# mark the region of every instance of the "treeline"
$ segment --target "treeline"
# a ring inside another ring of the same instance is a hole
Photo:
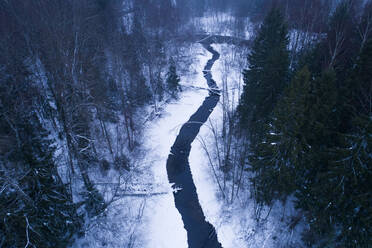
[[[174,97],[178,80],[174,64],[168,62],[169,55],[164,47],[165,39],[174,32],[177,24],[170,21],[175,9],[170,1],[164,1],[155,7],[140,0],[129,1],[115,0],[38,0],[32,1],[12,0],[0,2],[0,223],[0,247],[66,247],[72,240],[83,232],[84,221],[102,213],[108,204],[92,179],[93,171],[115,169],[121,174],[131,170],[133,155],[140,144],[138,140],[145,117],[139,112],[145,105],[153,105],[167,97]],[[168,73],[169,88],[166,81],[168,65],[172,70]]]
[[[311,229],[303,234],[303,242],[310,247],[369,247],[372,243],[372,190],[372,80],[372,2],[343,0],[330,11],[326,22],[315,29],[304,29],[298,26],[293,26],[294,22],[284,14],[288,6],[279,4],[271,8],[260,27],[248,58],[249,68],[244,71],[244,87],[238,108],[239,124],[243,140],[250,140],[247,170],[253,175],[251,181],[254,191],[255,199],[261,204],[271,205],[276,200],[285,201],[290,196],[296,196],[296,207],[303,211]],[[294,50],[292,38],[305,33],[310,39]],[[310,1],[301,2],[301,11]],[[291,33],[287,30],[292,26]]]

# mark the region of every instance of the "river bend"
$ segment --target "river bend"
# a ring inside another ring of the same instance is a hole
[[[216,83],[212,77],[211,70],[214,63],[220,56],[218,52],[213,49],[209,42],[205,41],[201,43],[205,49],[209,51],[213,56],[207,63],[204,68],[203,73],[208,85],[209,90],[209,94],[198,109],[182,127],[172,147],[168,157],[166,166],[168,175],[168,179],[175,189],[173,193],[176,207],[181,215],[187,234],[188,244],[189,248],[223,248],[219,242],[215,228],[206,219],[200,204],[190,168],[189,160],[188,160],[192,144],[199,132],[200,128],[207,120],[219,101],[220,97],[220,92]]]

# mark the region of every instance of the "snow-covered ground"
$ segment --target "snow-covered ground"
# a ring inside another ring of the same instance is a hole
[[[171,147],[181,127],[198,108],[209,93],[205,90],[194,88],[189,88],[181,94],[179,100],[167,105],[162,112],[162,116],[156,121],[151,123],[146,132],[146,144],[151,152],[147,155],[152,158],[152,171],[154,175],[154,182],[159,185],[166,185],[170,189],[167,176],[166,167],[166,161]],[[219,240],[225,248],[241,247],[245,247],[245,242],[241,228],[243,226],[238,223],[231,223],[237,221],[239,216],[235,216],[235,218],[228,221],[231,216],[225,216],[224,202],[218,199],[217,192],[218,189],[209,165],[208,159],[199,141],[195,140],[192,147],[189,159],[191,169],[201,205],[208,221],[214,225],[218,234]],[[147,201],[147,205],[145,211],[145,215],[148,222],[144,222],[147,227],[143,230],[147,240],[147,247],[156,248],[187,247],[187,243],[186,232],[183,227],[182,219],[175,206],[174,199],[172,194],[153,197]],[[204,88],[208,87],[202,73],[202,69],[208,60],[213,56],[199,44],[193,45],[197,59],[190,70],[197,73],[181,77],[181,83],[185,89],[188,86]],[[222,81],[222,70],[223,62],[217,61],[212,69],[212,74],[217,83]],[[212,133],[208,124],[203,125],[198,136],[204,137],[208,136]],[[222,109],[220,105],[211,115],[211,119],[217,120],[222,119]],[[231,75],[230,81],[234,82],[233,87],[236,91],[239,82],[240,74]],[[225,53],[230,52],[231,46],[225,47]],[[212,45],[220,50],[221,45]],[[222,88],[221,84],[218,85]]]
[[[202,69],[211,55],[199,44],[193,45],[197,63],[192,65],[191,72],[196,72],[181,77],[181,83],[184,90],[179,96],[179,100],[175,100],[169,104],[162,110],[160,118],[150,124],[145,133],[145,145],[148,149],[148,158],[151,158],[151,170],[154,176],[154,182],[163,187],[167,187],[170,193],[165,195],[155,196],[148,199],[144,215],[147,221],[144,222],[145,227],[144,232],[147,242],[146,248],[187,248],[187,239],[186,234],[181,217],[175,206],[173,195],[171,192],[171,186],[168,182],[166,167],[166,163],[171,147],[175,140],[181,127],[199,107],[208,94],[208,90],[194,88],[194,87],[207,88],[206,82],[202,73]],[[195,163],[201,158],[198,154],[193,153],[193,147],[190,157],[191,168],[203,166]],[[209,166],[206,162],[204,166]]]
[[[284,209],[280,203],[276,203],[266,221],[259,224],[255,221],[254,211],[255,205],[250,196],[249,188],[243,189],[238,199],[232,204],[228,204],[218,196],[218,187],[211,169],[210,164],[201,143],[196,139],[193,144],[189,158],[190,165],[200,202],[207,219],[216,228],[219,240],[224,248],[247,247],[286,247],[297,244],[302,227],[301,223],[293,229],[288,229],[289,223],[282,221],[282,217],[295,216],[296,212],[290,202]],[[179,95],[180,99],[169,104],[163,109],[161,117],[154,122],[150,123],[145,135],[146,145],[149,149],[148,157],[152,159],[151,170],[154,176],[154,183],[168,189],[168,194],[148,198],[144,213],[145,219],[142,230],[146,240],[144,247],[149,248],[187,247],[187,240],[181,217],[174,204],[173,196],[170,192],[166,169],[166,161],[171,147],[181,127],[198,108],[207,95],[207,91],[190,88]],[[217,61],[212,69],[213,77],[221,89],[224,81],[230,102],[237,102],[242,83],[241,72],[241,65],[233,56],[237,56],[232,45],[212,45],[221,54],[221,58]],[[206,83],[201,71],[211,54],[202,48],[198,43],[193,46],[197,59],[190,70],[197,73],[182,77],[181,84],[185,86],[191,86],[205,88]],[[210,125],[208,121],[201,129],[197,139],[203,138],[209,146],[213,146],[213,137]],[[220,103],[211,115],[210,120],[215,126],[221,126],[223,111]],[[265,215],[269,209],[267,208],[263,211]]]
[[[195,17],[190,24],[197,28],[198,31],[216,35],[231,36],[238,37],[246,39],[250,38],[253,32],[253,26],[250,21],[248,17],[235,18],[231,13],[223,12],[214,12],[212,13],[207,13],[201,17]]]
[[[208,121],[201,129],[198,136],[200,140],[196,140],[193,144],[189,159],[191,169],[201,205],[208,221],[216,228],[219,240],[224,248],[246,247],[244,241],[240,236],[241,231],[239,226],[231,222],[233,221],[232,216],[226,215],[225,208],[223,200],[218,198],[218,186],[216,182],[206,153],[200,141],[201,138],[206,141],[207,146],[213,146],[213,136],[210,124]],[[223,72],[226,72],[225,67],[226,56],[230,56],[233,46],[227,45],[223,45],[213,44],[214,49],[220,53],[220,59],[216,61],[212,69],[212,74],[220,89],[223,89]],[[223,112],[221,103],[222,98],[221,96],[220,102],[212,113],[209,119],[214,123],[221,124]],[[240,72],[230,70],[229,81],[229,88],[236,90],[239,83]]]
[[[73,247],[112,247],[155,248],[187,248],[187,238],[181,217],[175,206],[171,185],[168,182],[166,163],[170,149],[175,140],[180,128],[199,107],[208,94],[206,81],[203,76],[202,70],[207,61],[212,55],[199,44],[192,44],[188,54],[195,61],[186,69],[179,73],[181,77],[181,84],[184,90],[179,95],[179,99],[171,101],[158,110],[156,119],[146,123],[143,140],[144,146],[144,155],[138,162],[137,169],[125,175],[122,180],[128,182],[132,188],[136,185],[147,191],[140,196],[126,196],[112,203],[104,214],[91,221],[87,228],[86,236],[77,242]],[[200,202],[207,219],[216,229],[219,240],[224,248],[265,247],[288,247],[289,243],[296,246],[302,225],[298,225],[293,229],[288,229],[289,223],[282,222],[282,217],[296,215],[291,203],[285,209],[278,203],[274,205],[270,215],[264,223],[258,224],[254,217],[254,201],[250,197],[250,188],[242,189],[239,197],[230,205],[220,198],[219,189],[217,184],[208,159],[200,141],[201,137],[213,149],[213,137],[210,124],[208,121],[201,129],[199,135],[192,145],[189,161]],[[236,49],[231,45],[211,45],[222,55],[212,69],[212,74],[219,87],[229,92],[228,97],[236,105],[240,93],[242,80],[241,69],[245,67],[242,51]],[[211,115],[210,122],[220,130],[223,112],[221,103]],[[118,178],[111,171],[106,178]]]
[[[263,217],[270,212],[267,218],[259,223],[255,219],[255,202],[252,198],[248,181],[250,176],[246,171],[244,173],[246,188],[242,188],[238,197],[235,197],[233,202],[226,203],[221,197],[217,197],[219,189],[206,154],[200,142],[195,142],[191,151],[190,158],[190,164],[200,201],[207,218],[215,227],[219,238],[224,248],[242,247],[264,247],[268,248],[281,247],[300,247],[300,234],[304,227],[304,222],[300,219],[293,229],[290,228],[292,220],[296,220],[298,213],[293,207],[293,203],[289,200],[285,207],[279,202],[276,202],[271,210],[267,207],[263,207]],[[242,69],[246,68],[245,59],[245,51],[239,50],[232,45],[214,44],[214,49],[219,52],[221,56],[212,69],[213,78],[224,91],[225,102],[229,109],[235,109],[242,89]],[[211,115],[208,123],[202,127],[198,137],[207,144],[210,154],[214,149],[214,137],[210,125],[217,129],[218,136],[222,133],[223,106],[222,108],[223,97],[221,97],[220,103]]]
[[[166,168],[166,163],[171,147],[175,140],[180,128],[199,107],[208,93],[206,81],[202,74],[202,70],[207,61],[212,55],[199,44],[192,44],[190,49],[186,48],[186,53],[195,63],[180,72],[182,89],[185,89],[179,95],[179,99],[171,101],[159,109],[155,120],[147,122],[143,136],[143,142],[144,156],[140,160],[136,170],[123,175],[121,184],[127,181],[131,189],[137,185],[143,189],[148,183],[147,190],[148,195],[124,197],[110,205],[104,214],[88,222],[85,236],[77,241],[73,247],[115,247],[162,248],[187,248],[187,238],[181,217],[175,206],[171,185],[169,185]],[[199,183],[203,182],[202,178],[208,178],[207,171],[204,167],[208,166],[201,150],[196,147],[191,150],[190,161],[193,173],[199,176]],[[106,176],[105,182],[116,183],[118,178],[114,170],[110,170]],[[212,181],[206,180],[204,185],[199,187],[212,190],[210,195],[214,195]],[[95,182],[103,181],[96,177]],[[215,209],[214,213],[218,214],[218,209]],[[149,170],[144,173],[139,171]]]

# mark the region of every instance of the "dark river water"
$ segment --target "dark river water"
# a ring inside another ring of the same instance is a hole
[[[215,61],[219,59],[220,54],[212,48],[209,43],[202,43],[203,47],[209,51],[213,56],[206,64],[203,72],[209,88],[209,94],[198,109],[182,127],[172,147],[166,164],[169,182],[172,183],[174,188],[181,189],[173,193],[176,207],[181,215],[187,234],[189,248],[223,248],[219,242],[215,228],[207,221],[201,207],[193,180],[188,159],[190,152],[192,143],[198,134],[201,126],[205,123],[219,101],[220,96],[218,87],[212,77],[211,69]],[[214,194],[214,192],[209,193]]]

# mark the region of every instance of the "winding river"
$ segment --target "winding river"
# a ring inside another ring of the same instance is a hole
[[[216,83],[212,78],[211,69],[215,61],[219,59],[220,54],[211,47],[211,42],[205,41],[201,43],[205,49],[209,51],[213,56],[207,63],[204,68],[203,72],[209,88],[209,96],[207,96],[199,108],[181,128],[179,133],[171,149],[166,165],[169,182],[173,184],[174,192],[175,205],[181,215],[187,234],[189,248],[223,248],[219,242],[216,231],[212,224],[205,220],[205,216],[201,207],[193,180],[188,159],[190,152],[192,143],[198,134],[201,126],[205,123],[220,99],[220,92]]]

